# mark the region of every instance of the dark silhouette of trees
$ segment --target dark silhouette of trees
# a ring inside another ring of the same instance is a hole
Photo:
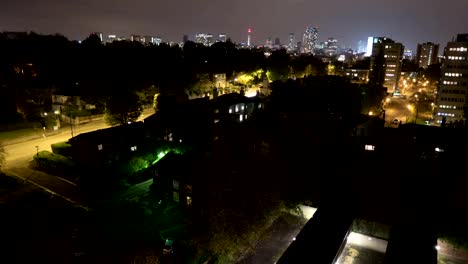
[[[105,121],[112,126],[119,125],[124,125],[136,121],[141,114],[142,110],[143,110],[138,97],[139,96],[132,92],[122,92],[111,96],[106,99]]]

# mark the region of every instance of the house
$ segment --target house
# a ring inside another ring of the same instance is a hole
[[[194,183],[196,171],[195,167],[199,161],[199,159],[194,152],[188,153],[181,155],[170,151],[152,167],[148,168],[148,170],[153,172],[153,184],[152,189],[161,200],[177,203],[185,209],[192,209],[194,201],[194,194],[197,195],[194,191]]]
[[[136,152],[145,145],[145,141],[149,135],[142,121],[131,124],[113,127],[99,130],[78,135],[70,139],[69,142],[72,146],[72,159],[79,164],[84,164],[92,166],[97,166],[108,165],[130,157],[132,153]]]
[[[214,110],[215,116],[214,123],[234,121],[240,123],[246,120],[251,117],[254,112],[262,108],[263,106],[258,97],[254,97],[250,98],[244,96],[236,93],[231,93],[220,96],[214,100]]]

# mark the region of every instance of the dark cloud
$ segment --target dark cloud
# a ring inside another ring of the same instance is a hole
[[[413,49],[418,42],[433,41],[444,45],[455,34],[468,31],[468,24],[465,19],[468,0],[411,0],[394,0],[390,1],[378,0],[324,0],[320,1],[300,0],[123,0],[77,0],[73,1],[55,0],[21,0],[9,1],[0,1],[0,30],[32,30],[43,33],[61,33],[72,39],[82,39],[91,32],[98,31],[108,34],[127,36],[133,33],[144,35],[158,35],[167,40],[180,41],[184,33],[193,36],[196,32],[227,33],[236,41],[245,41],[246,29],[250,27],[254,29],[254,43],[262,44],[266,37],[279,37],[285,42],[289,32],[296,33],[298,40],[306,25],[319,26],[319,40],[324,40],[328,37],[338,38],[344,45],[355,46],[357,41],[371,35],[391,37]]]

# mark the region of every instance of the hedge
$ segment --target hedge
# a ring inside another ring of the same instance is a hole
[[[55,174],[57,173],[59,174],[67,172],[72,172],[75,167],[74,162],[68,158],[48,151],[42,151],[35,155],[34,154],[34,159],[37,169],[41,170]]]
[[[51,148],[53,153],[67,157],[71,157],[72,152],[71,149],[72,146],[68,142],[61,142],[53,144],[51,144]]]

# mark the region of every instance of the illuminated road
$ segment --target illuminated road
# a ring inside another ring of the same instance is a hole
[[[71,131],[65,128],[63,128],[59,134],[52,135],[41,138],[30,140],[23,142],[5,146],[4,148],[7,154],[5,169],[27,167],[28,163],[37,152],[36,145],[39,151],[46,150],[51,151],[51,144],[66,141],[71,137]],[[102,118],[101,120],[94,121],[89,123],[80,125],[75,127],[74,132],[75,135],[109,127]],[[153,109],[146,109],[138,120],[140,121],[153,113]]]
[[[402,98],[398,98],[392,97],[385,107],[385,111],[386,116],[385,121],[386,126],[394,126],[392,123],[393,120],[396,119],[404,124],[409,120],[414,119],[415,115],[415,112],[411,111],[408,107],[409,101],[406,99]]]

